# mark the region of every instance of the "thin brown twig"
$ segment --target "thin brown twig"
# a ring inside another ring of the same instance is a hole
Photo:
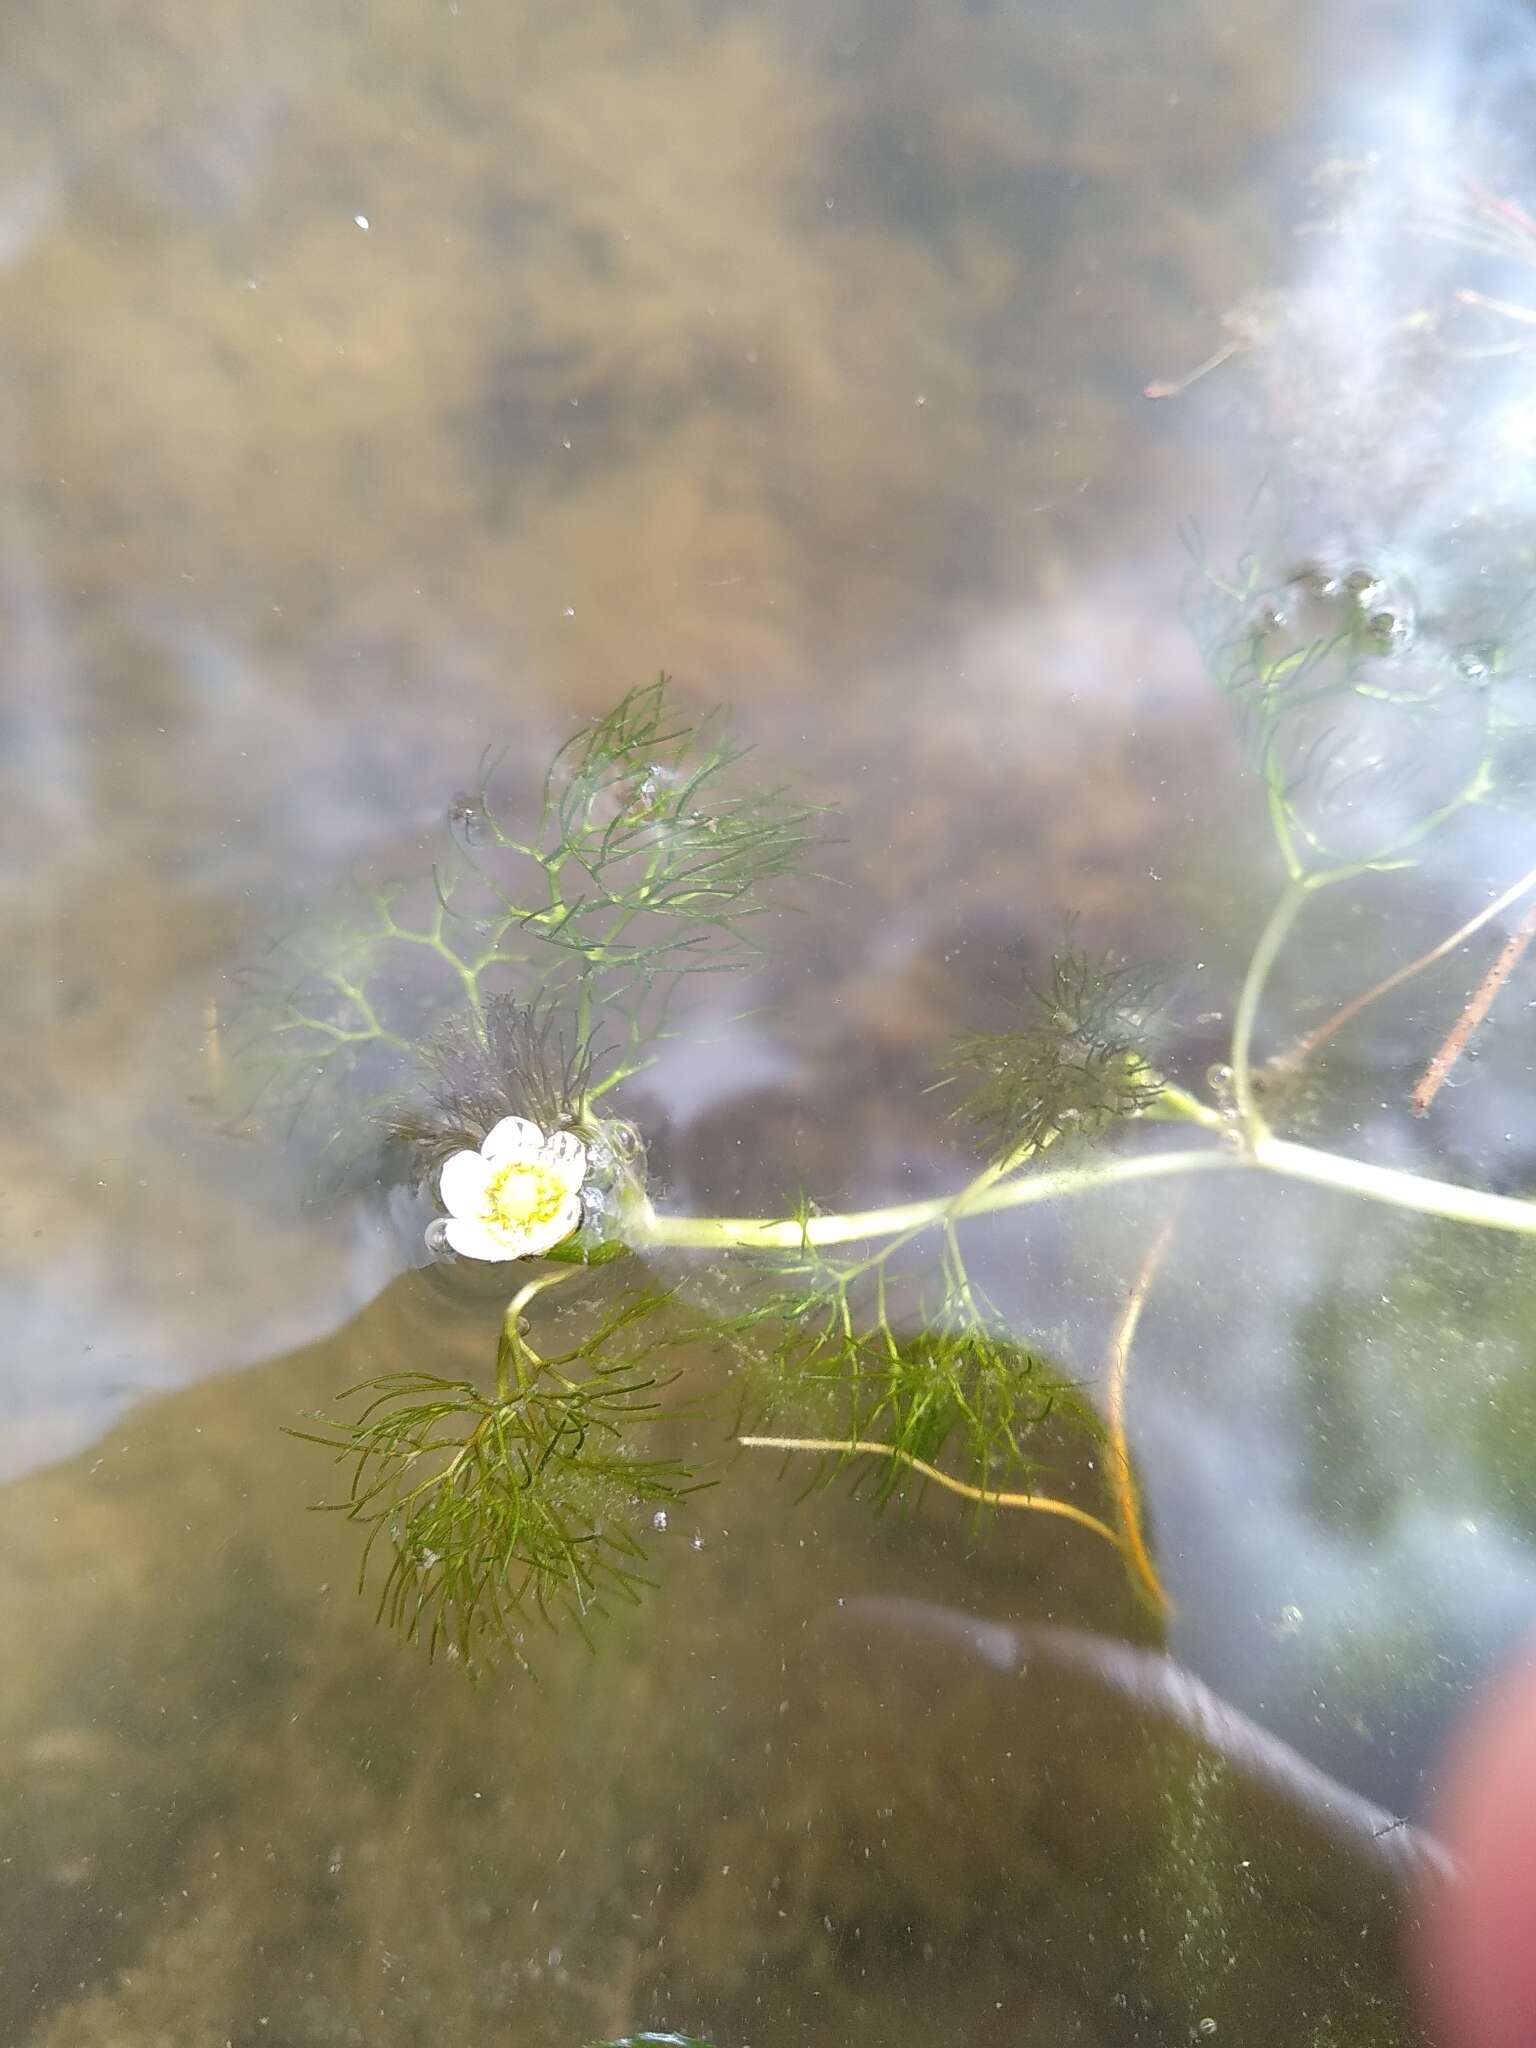
[[[1121,1531],[1125,1556],[1135,1578],[1159,1615],[1168,1615],[1172,1606],[1154,1566],[1144,1536],[1138,1490],[1130,1458],[1124,1422],[1125,1396],[1131,1349],[1150,1288],[1166,1254],[1173,1235],[1174,1219],[1169,1218],[1161,1227],[1145,1255],[1112,1338],[1109,1356],[1106,1427],[1110,1455],[1108,1481]]]
[[[1467,1003],[1421,1077],[1411,1096],[1412,1111],[1420,1117],[1426,1115],[1441,1087],[1491,1009],[1496,998],[1536,936],[1536,906],[1532,904]]]
[[[1158,380],[1143,386],[1143,397],[1153,400],[1167,400],[1181,395],[1196,382],[1228,361],[1248,345],[1244,339],[1234,338],[1223,344],[1192,370],[1177,380]]]
[[[1487,923],[1536,887],[1536,868],[1532,868],[1491,903],[1438,944],[1351,1000],[1321,1025],[1296,1041],[1294,1045],[1268,1062],[1270,1070],[1294,1070],[1366,1008],[1440,960],[1476,934]]]

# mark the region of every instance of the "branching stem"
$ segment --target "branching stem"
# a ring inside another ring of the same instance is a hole
[[[643,1213],[633,1236],[637,1248],[782,1251],[872,1240],[951,1217],[983,1214],[1072,1197],[1151,1180],[1211,1172],[1263,1170],[1417,1213],[1521,1235],[1536,1235],[1536,1202],[1495,1194],[1306,1147],[1262,1133],[1248,1149],[1202,1148],[1116,1158],[1085,1166],[1031,1174],[993,1186],[958,1205],[949,1197],[861,1212],[796,1218],[692,1218]]]
[[[529,1378],[526,1368],[531,1364],[536,1373],[544,1364],[527,1344],[522,1333],[522,1316],[527,1305],[542,1292],[569,1279],[580,1268],[564,1267],[540,1274],[530,1280],[511,1298],[505,1311],[497,1355],[497,1401],[503,1404],[512,1399],[515,1375],[518,1392],[525,1391]]]
[[[634,1239],[639,1248],[785,1251],[873,1240],[926,1227],[929,1223],[1021,1207],[1137,1182],[1205,1172],[1240,1170],[1255,1162],[1238,1151],[1212,1147],[1115,1158],[1076,1167],[1029,1173],[986,1186],[963,1198],[943,1197],[858,1212],[791,1218],[689,1218],[647,1213],[638,1220]],[[1536,1206],[1532,1206],[1532,1228],[1536,1230]]]

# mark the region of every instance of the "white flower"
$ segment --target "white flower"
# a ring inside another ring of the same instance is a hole
[[[479,1151],[463,1150],[451,1156],[441,1170],[440,1193],[449,1215],[441,1230],[446,1242],[464,1257],[490,1261],[508,1261],[544,1253],[567,1238],[581,1223],[581,1190],[587,1169],[587,1147],[568,1131],[546,1135],[528,1119],[509,1115],[494,1126]]]

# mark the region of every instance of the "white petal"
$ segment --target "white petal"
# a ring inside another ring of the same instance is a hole
[[[489,1186],[494,1169],[481,1153],[465,1150],[452,1154],[441,1169],[440,1192],[444,1207],[457,1216],[475,1216],[487,1206]]]
[[[443,1234],[448,1244],[462,1256],[483,1261],[507,1261],[527,1255],[520,1237],[514,1238],[509,1233],[495,1232],[473,1218],[451,1217],[446,1221]]]
[[[512,1161],[537,1154],[546,1142],[539,1127],[527,1119],[515,1116],[508,1116],[500,1120],[487,1136],[481,1149],[481,1156],[494,1167],[501,1167]]]
[[[549,1249],[561,1243],[579,1227],[582,1219],[582,1203],[579,1193],[573,1193],[550,1223],[545,1244]]]
[[[552,1168],[578,1185],[585,1177],[587,1166],[587,1148],[575,1134],[565,1131],[553,1133],[543,1144],[543,1157]]]

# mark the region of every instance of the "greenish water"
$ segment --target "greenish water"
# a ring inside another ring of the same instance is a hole
[[[966,1176],[965,1140],[929,1084],[957,1032],[984,1030],[1075,914],[1090,941],[1169,966],[1175,1068],[1192,1082],[1222,1050],[1237,979],[1278,884],[1273,845],[1228,716],[1177,616],[1188,517],[1225,559],[1248,542],[1261,477],[1287,492],[1286,560],[1361,547],[1390,558],[1447,645],[1471,645],[1531,556],[1523,469],[1441,457],[1474,416],[1518,453],[1525,363],[1491,313],[1489,369],[1433,392],[1390,353],[1408,315],[1483,272],[1437,269],[1358,214],[1360,241],[1292,235],[1314,166],[1415,134],[1373,81],[1416,80],[1438,164],[1533,189],[1480,95],[1480,64],[1525,79],[1519,19],[1489,8],[1481,42],[1396,10],[1008,5],[376,4],[360,10],[157,0],[18,15],[0,37],[0,584],[7,806],[0,1378],[0,2038],[22,2045],[580,2043],[654,2026],[741,2048],[796,2042],[1406,2044],[1398,1893],[1374,1863],[1101,1686],[1000,1673],[941,1635],[850,1620],[865,1594],[1152,1639],[1112,1552],[1044,1516],[978,1525],[942,1496],[890,1517],[744,1455],[656,1532],[647,1597],[579,1637],[530,1631],[533,1678],[508,1665],[478,1687],[377,1628],[319,1455],[281,1432],[351,1382],[405,1365],[480,1371],[502,1300],[421,1269],[418,1229],[352,1198],[304,1207],[312,1156],[260,1117],[219,1125],[246,964],[347,880],[411,871],[488,744],[527,793],[570,727],[665,666],[689,710],[727,701],[771,776],[839,812],[808,915],[776,918],[767,967],[706,997],[696,1032],[631,1093],[660,1187],[677,1209],[774,1212],[802,1185],[829,1208],[938,1192]],[[1492,1659],[1535,1619],[1528,1253],[1305,1192],[1244,1184],[1182,1199],[1179,1260],[1146,1318],[1130,1423],[1178,1654],[1246,1712],[1392,1812],[1421,1816],[1442,1732]],[[1493,1030],[1427,1130],[1399,1112],[1474,974],[1415,991],[1330,1067],[1327,1116],[1381,1157],[1516,1191],[1529,1178],[1530,1065],[1516,1030]],[[1459,837],[1418,894],[1323,908],[1275,991],[1274,1045],[1457,923],[1536,858],[1529,805]],[[1158,1203],[1129,1193],[1066,1221],[977,1224],[977,1266],[1004,1311],[1091,1386]],[[679,1453],[727,1454],[734,1390],[716,1282],[682,1259],[656,1262],[691,1332],[663,1434]],[[1291,316],[1175,401],[1141,396],[1210,353],[1228,307],[1294,285]],[[1345,815],[1402,795],[1373,781],[1367,734]],[[1060,1485],[1098,1484],[1063,1434]],[[1366,286],[1392,264],[1389,323]]]

